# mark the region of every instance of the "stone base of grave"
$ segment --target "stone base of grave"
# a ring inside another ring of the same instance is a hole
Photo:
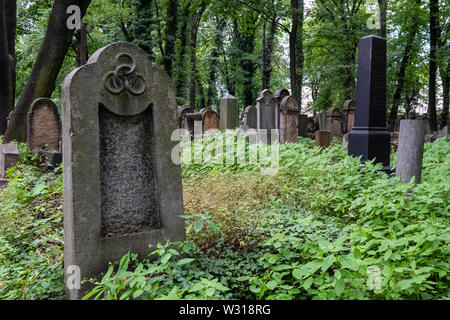
[[[392,168],[390,165],[391,139],[391,135],[385,128],[381,128],[378,130],[374,128],[370,128],[370,130],[354,127],[353,130],[349,134],[348,152],[350,156],[359,157],[361,156],[361,162],[365,162],[371,160],[376,159],[375,161],[383,165],[382,171],[388,173],[392,172]]]
[[[62,154],[61,152],[53,151],[39,151],[39,154],[43,157],[44,163],[43,165],[47,167],[48,168],[55,168],[59,166],[62,162]]]

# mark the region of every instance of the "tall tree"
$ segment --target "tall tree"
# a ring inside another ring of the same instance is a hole
[[[380,13],[380,36],[384,38],[386,38],[387,32],[387,0],[378,0],[378,2]]]
[[[165,37],[165,47],[164,64],[164,68],[169,75],[172,76],[172,71],[173,61],[175,57],[175,47],[176,39],[178,28],[177,29],[178,15],[178,0],[169,0],[167,8],[167,17]]]
[[[418,10],[413,9],[411,16],[411,24],[408,28],[408,30],[405,48],[397,75],[397,82],[390,109],[389,126],[389,131],[394,131],[398,115],[398,111],[401,100],[404,87],[406,69],[411,59],[412,50],[414,46],[414,41],[417,34],[419,30],[418,14]],[[418,8],[421,4],[421,0],[416,0],[415,3]]]
[[[11,94],[10,90],[11,86],[11,62],[8,50],[8,41],[6,17],[5,10],[6,0],[0,0],[0,78],[2,85],[0,85],[0,134],[4,134],[6,130],[7,124],[7,120],[9,112],[11,100]]]
[[[274,47],[275,37],[277,29],[278,18],[275,12],[273,18],[269,25],[269,33],[266,38],[266,21],[264,24],[263,30],[262,53],[262,89],[269,89],[271,84],[271,74],[273,70],[272,62]]]
[[[199,29],[202,16],[205,11],[207,6],[206,2],[202,1],[199,8],[193,16],[191,27],[190,52],[190,57],[191,69],[189,87],[189,106],[195,110],[196,100],[196,89],[198,80],[197,69],[197,57],[196,53],[197,49],[197,37]]]
[[[32,102],[37,98],[42,97],[46,97],[50,98],[55,88],[55,83],[68,49],[72,41],[74,30],[67,28],[67,20],[69,16],[67,13],[67,8],[72,5],[77,5],[81,10],[81,18],[83,17],[90,3],[90,0],[55,0],[53,5],[44,39],[30,75],[10,118],[8,127],[6,131],[4,141],[7,143],[13,140],[22,141],[26,141],[26,119],[27,113]]]
[[[9,112],[14,108],[14,104],[16,87],[16,57],[15,48],[16,32],[17,20],[16,16],[17,6],[16,0],[5,1],[6,27],[7,31],[8,51],[10,58],[10,66],[11,72],[9,88],[10,94],[11,96],[9,106]]]
[[[153,0],[132,0],[131,4],[133,8],[133,17],[132,22],[130,28],[130,32],[134,40],[134,43],[144,50],[150,58],[151,60],[155,61],[154,46],[154,40],[152,36],[152,31],[155,29],[154,6]]]
[[[430,127],[430,131],[437,131],[438,129],[437,117],[436,106],[436,85],[437,71],[436,52],[438,36],[438,30],[439,0],[429,0],[430,10],[430,35],[429,76],[429,94],[428,115]]]
[[[303,51],[303,32],[304,10],[304,4],[303,0],[291,0],[292,20],[292,27],[289,35],[290,59],[290,74],[292,94],[301,107],[302,97],[303,73],[304,58]]]
[[[437,12],[439,18],[437,22],[438,28],[437,42],[439,50],[439,71],[442,83],[443,99],[443,107],[440,122],[440,127],[442,128],[446,126],[449,122],[450,89],[450,52],[447,52],[447,57],[443,59],[442,55],[445,55],[445,51],[448,50],[449,45],[448,42],[450,39],[450,23],[448,19],[444,19],[446,12],[445,10],[442,15],[438,5]]]

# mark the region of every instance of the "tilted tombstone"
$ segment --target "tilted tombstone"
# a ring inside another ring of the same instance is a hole
[[[63,170],[65,252],[64,257],[66,289],[69,299],[80,299],[90,286],[83,283],[80,290],[74,277],[83,279],[97,277],[108,268],[109,261],[117,261],[128,252],[137,253],[141,258],[149,254],[149,244],[163,243],[168,239],[175,241],[184,239],[184,220],[179,216],[183,214],[181,170],[170,158],[177,141],[171,141],[171,135],[177,128],[177,111],[175,89],[171,79],[165,72],[153,66],[146,53],[134,44],[119,42],[105,47],[95,52],[86,65],[71,72],[66,78],[62,87],[62,116],[64,165]]]
[[[57,107],[52,100],[45,98],[38,98],[32,104],[27,119],[27,143],[30,149],[34,151],[45,150],[51,150],[58,151],[60,150],[61,130],[61,123]]]
[[[209,130],[212,130],[219,129],[219,124],[220,120],[218,114],[215,110],[211,109],[203,109],[199,111],[202,115],[203,128],[203,132],[205,132]]]
[[[352,100],[349,100],[345,101],[343,110],[345,119],[344,120],[344,127],[345,133],[352,131],[354,123],[355,107],[355,102]]]
[[[277,89],[275,92],[274,96],[275,104],[275,129],[280,129],[280,116],[281,108],[280,108],[282,100],[286,97],[291,95],[290,94],[289,90],[285,89]]]
[[[329,132],[330,130],[331,138],[336,137],[342,137],[342,117],[340,112],[338,108],[333,108],[327,111],[327,127]]]
[[[186,127],[185,120],[185,114],[189,113],[193,113],[196,111],[189,107],[178,107],[178,127],[179,129],[183,129]]]
[[[245,109],[244,114],[244,125],[248,126],[249,128],[256,129],[257,127],[257,110],[255,106],[249,106]]]
[[[391,172],[390,161],[391,146],[390,142],[391,136],[386,127],[386,39],[372,35],[361,38],[359,45],[359,53],[356,96],[356,101],[355,120],[353,129],[349,135],[349,140],[348,151],[349,155],[357,157],[362,156],[361,161],[363,162],[375,159],[375,162],[383,164],[383,171],[387,172]]]
[[[282,101],[280,105],[280,143],[288,143],[286,142],[297,143],[298,141],[298,132],[299,122],[298,124],[299,116],[298,118],[299,110],[299,106],[297,102],[293,96],[286,96]]]
[[[221,98],[220,103],[220,130],[225,130],[229,129],[233,130],[239,127],[239,111],[238,107],[237,98],[228,93],[223,97]]]

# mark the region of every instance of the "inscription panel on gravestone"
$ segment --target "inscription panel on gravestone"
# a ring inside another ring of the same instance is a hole
[[[371,117],[370,121],[371,125],[375,126],[384,127],[386,126],[386,53],[385,42],[378,39],[373,39],[374,43],[372,47],[373,52],[372,59],[372,70],[376,70],[376,72],[371,72]]]
[[[154,161],[153,162],[152,120],[151,107],[140,114],[128,117],[115,115],[100,105],[99,112],[100,142],[100,161],[102,228],[102,237],[110,237],[137,233],[160,228],[159,208],[156,193]]]

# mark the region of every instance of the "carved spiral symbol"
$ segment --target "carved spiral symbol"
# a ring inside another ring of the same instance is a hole
[[[104,86],[107,91],[113,94],[119,94],[125,90],[129,92],[134,95],[140,95],[144,93],[146,89],[145,79],[138,73],[136,71],[136,63],[134,58],[130,54],[126,53],[119,53],[115,58],[116,69],[106,74],[104,81]],[[119,63],[119,58],[125,58],[130,61],[127,63]]]

